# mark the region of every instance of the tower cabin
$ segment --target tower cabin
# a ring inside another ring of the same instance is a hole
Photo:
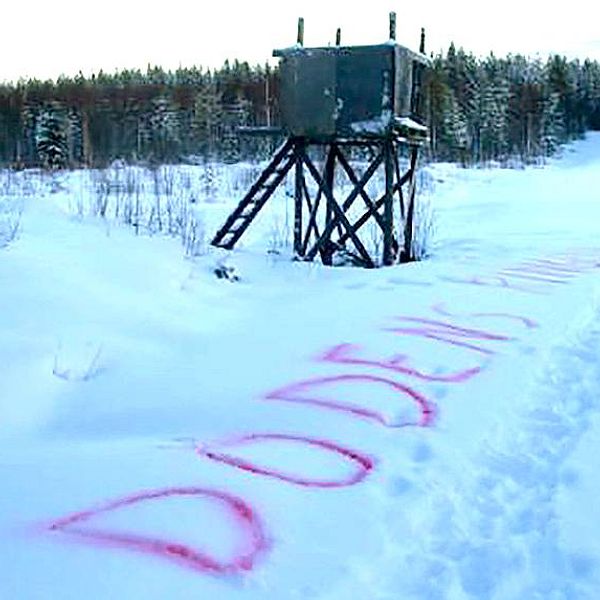
[[[274,51],[273,56],[280,58],[280,95],[281,131],[287,139],[215,236],[211,244],[226,249],[232,249],[261,209],[290,172],[294,172],[294,256],[300,260],[312,260],[319,256],[324,264],[335,264],[334,255],[341,253],[354,258],[354,264],[370,267],[414,260],[413,229],[417,159],[420,147],[427,142],[428,131],[421,114],[421,84],[423,73],[429,62],[424,53],[424,33],[422,29],[419,52],[414,52],[395,42],[396,16],[390,13],[390,41],[378,45],[358,46],[341,46],[339,29],[335,46],[307,48],[303,46],[304,21],[299,19],[297,45]],[[369,147],[372,157],[359,173],[352,164],[352,149]],[[371,197],[368,185],[381,166],[383,171],[384,193],[378,197]],[[341,198],[336,187],[336,168],[347,179],[351,191]],[[372,230],[365,236],[364,225],[375,222],[381,231],[382,244],[368,244],[373,238]]]
[[[280,99],[282,126],[289,135],[319,141],[338,139],[384,138],[400,133],[417,141],[426,137],[427,128],[422,125],[419,102],[419,75],[421,70],[429,64],[429,58],[391,41],[380,45],[305,48],[299,45],[290,48],[274,51],[273,55],[280,58]]]

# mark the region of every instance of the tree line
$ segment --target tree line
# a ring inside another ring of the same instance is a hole
[[[554,153],[560,144],[582,136],[588,130],[600,130],[600,64],[595,61],[568,60],[558,55],[551,56],[545,60],[517,55],[500,58],[493,55],[480,59],[451,44],[447,54],[435,56],[426,83],[428,103],[427,110],[431,134],[430,150],[433,158],[467,163],[518,157],[525,161]]]
[[[101,73],[90,76],[62,77],[55,81],[28,80],[0,86],[0,164],[18,167],[46,166],[50,167],[103,166],[116,159],[132,162],[159,163],[187,160],[191,157],[234,161],[261,149],[244,147],[250,144],[238,135],[238,126],[274,121],[277,108],[277,72],[267,65],[251,67],[246,62],[226,62],[223,67],[212,71],[199,68],[182,68],[175,71],[166,71],[159,67],[148,67],[147,71],[125,70],[113,74]]]
[[[239,125],[279,125],[279,78],[277,68],[234,61],[218,69],[186,68],[170,71],[150,66],[146,71],[126,70],[113,74],[101,73],[91,76],[62,77],[55,81],[28,80],[0,85],[0,164],[17,168],[39,166],[52,167],[103,166],[116,159],[134,162],[153,163],[205,160],[231,161],[267,156],[272,148],[272,140],[239,136]],[[452,44],[447,52],[434,56],[424,82],[425,98],[423,116],[431,128],[429,158],[467,163],[518,158],[524,161],[551,154],[563,143],[580,136],[588,129],[600,129],[600,63],[593,61],[568,60],[558,55],[545,60],[517,55],[478,57]]]

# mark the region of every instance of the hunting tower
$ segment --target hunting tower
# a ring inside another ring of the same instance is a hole
[[[313,260],[318,254],[324,264],[333,264],[336,251],[343,251],[355,259],[356,264],[371,267],[413,260],[413,224],[416,172],[419,149],[427,141],[428,132],[421,115],[421,84],[424,70],[430,62],[424,54],[424,33],[422,29],[419,53],[395,43],[396,13],[391,13],[389,41],[381,45],[358,46],[341,46],[339,29],[335,46],[308,48],[303,47],[304,22],[300,18],[298,26],[298,43],[292,47],[274,51],[273,55],[280,58],[280,103],[282,130],[287,139],[213,239],[211,244],[231,250],[289,172],[294,171],[294,253],[299,260]],[[373,220],[382,231],[382,243],[379,249],[370,248],[361,237],[361,228]],[[381,168],[384,174],[384,192],[377,197],[371,197],[366,186]],[[351,164],[353,154],[360,147],[370,157],[359,174]],[[342,199],[336,189],[336,169],[340,169],[348,184]],[[268,128],[253,128],[255,133],[269,133]],[[359,210],[355,203],[360,197],[363,207]],[[395,227],[394,214],[401,220]]]

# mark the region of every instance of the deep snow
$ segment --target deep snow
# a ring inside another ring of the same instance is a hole
[[[129,228],[71,214],[72,197],[81,194],[81,173],[65,177],[55,194],[40,184],[17,201],[25,203],[19,237],[0,251],[0,599],[138,598],[313,599],[593,599],[600,593],[600,522],[596,498],[600,485],[595,466],[600,436],[600,324],[597,172],[600,167],[600,135],[591,134],[544,168],[463,170],[447,164],[431,167],[430,201],[436,213],[437,240],[433,257],[420,263],[370,271],[290,262],[283,256],[264,254],[272,231],[268,213],[229,260],[242,277],[235,284],[212,274],[216,253],[188,260],[172,238],[135,236]],[[220,223],[235,199],[202,206],[209,231]],[[284,195],[276,201],[272,214],[284,215]]]

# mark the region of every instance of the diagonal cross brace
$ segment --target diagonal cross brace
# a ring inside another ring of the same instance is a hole
[[[374,264],[368,252],[360,240],[345,214],[349,208],[374,174],[381,163],[383,159],[383,153],[379,153],[377,157],[371,164],[361,179],[340,207],[334,197],[331,189],[327,182],[325,181],[308,156],[303,157],[304,162],[308,168],[313,178],[325,195],[335,215],[335,217],[328,223],[320,237],[307,254],[306,259],[311,260],[315,257],[317,253],[328,241],[334,228],[341,224],[347,232],[343,235],[351,239],[357,250],[368,266],[373,267]]]
[[[317,223],[317,216],[320,203],[323,194],[323,190],[322,186],[319,186],[315,197],[314,204],[311,204],[310,197],[306,183],[306,181],[303,181],[303,188],[309,212],[309,216],[304,239],[301,244],[300,255],[303,256],[306,254],[312,231],[314,230],[317,240],[320,236]],[[296,157],[303,165],[305,161],[305,151],[304,147],[296,146]]]
[[[383,231],[385,231],[385,223],[383,218],[378,211],[378,208],[363,187],[359,187],[359,192],[369,211],[368,214],[373,216]],[[354,186],[359,186],[360,182],[355,172],[339,148],[338,147],[337,152],[338,159],[342,167],[348,176],[349,179]],[[393,242],[394,249],[398,250],[398,244],[394,237]],[[348,235],[346,233],[339,238],[346,240]],[[394,187],[393,192],[397,191]],[[355,227],[355,231],[359,228]]]
[[[366,224],[371,217],[381,208],[385,201],[386,195],[384,194],[369,208],[367,212],[352,224],[354,231],[358,231],[362,226]],[[411,177],[412,173],[408,170],[401,178],[399,182],[394,185],[393,189],[393,193],[402,189],[402,187]],[[347,233],[339,239],[339,243],[345,243],[349,237]]]

